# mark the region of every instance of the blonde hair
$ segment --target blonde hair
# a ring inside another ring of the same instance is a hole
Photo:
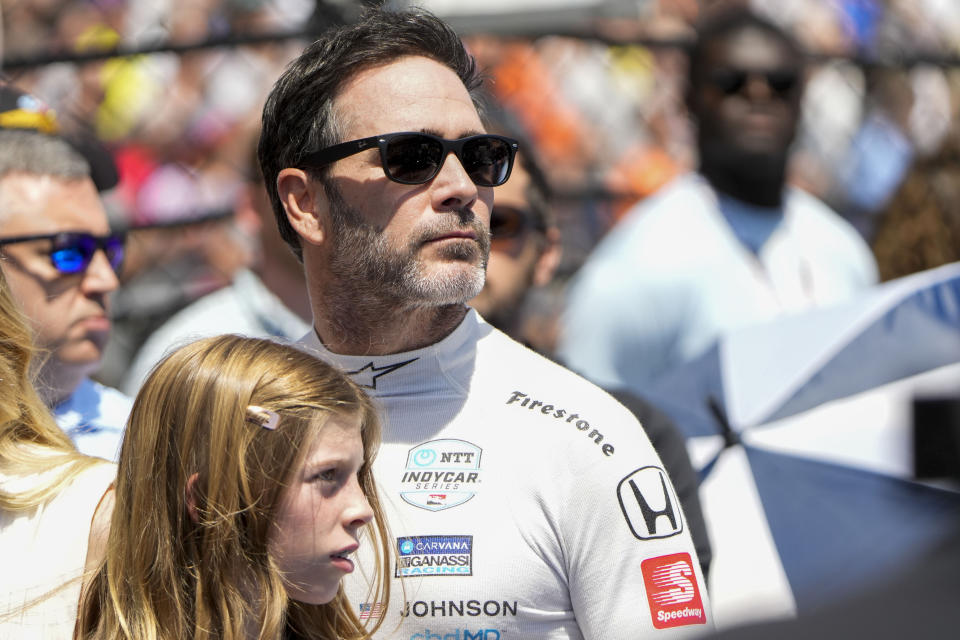
[[[249,628],[259,628],[259,638],[278,639],[288,630],[303,637],[366,638],[377,629],[365,630],[340,587],[334,601],[319,606],[289,600],[279,572],[267,553],[268,535],[286,483],[302,464],[309,446],[332,414],[360,416],[364,456],[359,480],[374,513],[374,523],[365,527],[377,551],[376,577],[369,597],[387,604],[390,584],[385,575],[389,561],[388,536],[370,468],[380,440],[380,422],[370,400],[356,384],[329,365],[293,347],[266,340],[228,335],[200,340],[178,349],[155,367],[136,397],[120,455],[115,501],[106,556],[82,598],[76,637],[87,639],[200,639],[239,640]],[[249,405],[279,414],[277,429],[262,428],[249,420]],[[186,502],[188,479],[195,473],[196,523],[189,515]]]
[[[11,295],[5,277],[0,269],[0,473],[11,478],[39,474],[37,482],[31,482],[29,489],[10,491],[0,488],[0,509],[15,512],[28,511],[48,501],[88,468],[103,461],[79,453],[69,438],[57,425],[51,413],[34,388],[32,375],[34,352],[31,330]]]

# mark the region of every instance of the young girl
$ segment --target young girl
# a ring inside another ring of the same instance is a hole
[[[204,339],[182,347],[155,367],[135,400],[121,452],[105,558],[84,592],[76,636],[82,639],[194,639],[367,638],[376,628],[366,632],[340,589],[340,579],[355,568],[350,556],[364,534],[371,535],[380,555],[371,601],[388,603],[390,582],[385,578],[389,546],[371,472],[371,462],[380,440],[379,423],[369,399],[356,384],[328,365],[292,347],[265,340],[227,335]]]
[[[69,439],[58,426],[32,385],[32,335],[9,293],[6,281],[0,270],[0,638],[36,639],[69,637],[74,627],[92,516],[115,473],[115,465],[78,453]]]

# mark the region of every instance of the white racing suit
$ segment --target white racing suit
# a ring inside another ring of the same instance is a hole
[[[391,603],[370,601],[367,582],[373,567],[369,547],[360,551],[357,570],[345,578],[346,589],[361,619],[386,616],[377,637],[417,640],[502,640],[548,638],[609,640],[700,635],[712,629],[712,617],[701,571],[678,499],[655,451],[633,415],[599,388],[508,338],[471,310],[459,327],[442,341],[423,349],[385,356],[342,356],[328,352],[312,332],[301,341],[301,347],[339,365],[376,398],[385,415],[384,442],[373,467],[391,531]]]

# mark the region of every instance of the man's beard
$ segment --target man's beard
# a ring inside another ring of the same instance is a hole
[[[333,251],[330,266],[331,281],[338,283],[337,290],[350,298],[353,305],[370,305],[378,307],[407,308],[441,306],[465,303],[479,293],[484,284],[486,264],[490,248],[490,231],[467,210],[436,215],[432,223],[416,230],[404,247],[397,249],[389,246],[383,231],[365,221],[359,212],[348,205],[336,185],[325,180],[324,184],[330,205]],[[451,263],[460,262],[462,268],[431,278],[419,257],[419,252],[425,242],[439,234],[470,228],[476,236],[476,242],[456,242],[440,248],[440,259]]]

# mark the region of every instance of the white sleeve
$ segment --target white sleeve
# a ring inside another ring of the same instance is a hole
[[[704,580],[688,526],[675,491],[656,453],[633,416],[626,414],[621,417],[624,428],[616,431],[616,449],[611,464],[583,464],[567,474],[567,508],[561,511],[561,538],[567,565],[570,596],[580,629],[587,640],[633,639],[640,637],[678,637],[704,634],[714,627]]]

